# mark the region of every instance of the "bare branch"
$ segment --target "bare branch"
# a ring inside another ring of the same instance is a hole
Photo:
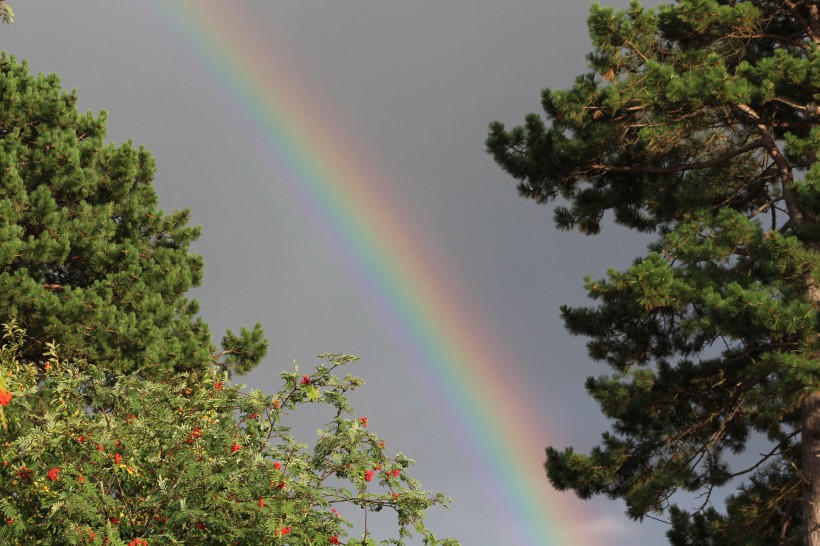
[[[593,164],[589,168],[606,172],[631,172],[653,174],[663,174],[710,168],[721,164],[733,158],[755,149],[764,147],[764,139],[759,139],[707,161],[694,163],[675,165],[667,167],[613,166],[602,164]]]
[[[783,4],[789,8],[796,20],[797,20],[806,28],[809,35],[814,41],[816,43],[820,43],[820,13],[816,4],[809,7],[809,11],[811,16],[811,21],[805,19],[800,12],[797,4],[792,0],[783,0]]]
[[[775,96],[771,100],[779,102],[797,110],[813,116],[820,116],[820,106],[814,105],[803,105],[789,99],[782,97]]]
[[[791,188],[793,181],[793,174],[791,166],[783,154],[778,147],[774,138],[768,128],[761,119],[759,114],[746,104],[741,104],[737,106],[741,112],[750,118],[755,124],[757,131],[760,135],[764,147],[775,164],[779,174],[782,192],[785,198],[785,202],[790,218],[798,225],[803,225],[805,222],[805,217],[802,210],[797,207],[791,195]]]

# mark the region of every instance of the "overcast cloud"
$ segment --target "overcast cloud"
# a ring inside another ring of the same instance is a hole
[[[616,228],[594,238],[554,230],[550,209],[518,198],[514,184],[483,151],[487,124],[496,119],[513,126],[538,107],[542,87],[567,87],[586,67],[584,58],[590,47],[585,25],[587,2],[555,0],[416,0],[404,3],[368,0],[339,2],[238,0],[220,3],[198,0],[202,6],[221,5],[271,36],[255,45],[261,53],[286,59],[328,111],[334,112],[354,147],[385,175],[386,193],[400,201],[421,240],[445,259],[448,275],[491,328],[493,342],[508,348],[511,359],[498,367],[499,401],[518,388],[533,411],[526,425],[543,444],[589,449],[607,426],[583,388],[584,377],[606,371],[587,359],[583,340],[568,336],[558,316],[559,304],[583,304],[582,276],[602,277],[608,267],[624,267],[645,250],[646,240]],[[418,365],[382,324],[382,310],[366,297],[361,270],[337,261],[343,253],[320,234],[316,220],[272,198],[263,181],[274,176],[246,144],[242,124],[223,89],[228,83],[199,66],[182,38],[176,40],[153,2],[18,0],[12,3],[18,20],[0,34],[3,49],[31,62],[33,71],[58,72],[65,86],[78,89],[81,109],[109,110],[109,139],[146,145],[158,160],[156,185],[164,210],[191,207],[194,223],[203,225],[203,236],[194,249],[206,257],[205,282],[195,293],[215,336],[227,329],[262,321],[272,345],[267,360],[243,381],[268,391],[277,387],[276,373],[296,359],[308,365],[321,352],[349,352],[363,357],[356,372],[368,382],[355,404],[392,446],[417,460],[414,473],[427,488],[443,491],[455,500],[451,510],[432,510],[429,523],[439,536],[455,536],[466,546],[506,544],[521,521],[497,517],[485,490],[493,478],[470,475],[471,445],[452,442],[454,422],[436,415],[420,385],[408,380]],[[545,513],[543,519],[567,527],[559,536],[585,536],[603,546],[665,543],[662,524],[629,522],[620,503],[598,498],[582,505],[570,492],[563,497],[578,517],[562,522]],[[550,487],[541,469],[533,469],[532,479]],[[506,374],[525,379],[523,386],[507,384]]]

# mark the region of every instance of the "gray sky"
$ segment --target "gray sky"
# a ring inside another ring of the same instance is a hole
[[[146,145],[158,160],[156,184],[164,210],[190,207],[204,234],[194,249],[206,257],[205,281],[194,293],[216,338],[226,329],[262,322],[271,343],[269,357],[242,382],[271,391],[278,386],[277,373],[296,359],[308,367],[321,352],[346,352],[363,357],[352,371],[364,377],[368,385],[355,398],[356,406],[393,448],[417,460],[413,473],[429,489],[442,491],[455,500],[450,510],[431,510],[429,523],[438,536],[453,536],[466,545],[515,544],[523,527],[544,525],[492,494],[511,476],[486,465],[487,437],[506,438],[505,431],[488,429],[476,436],[458,398],[491,394],[488,404],[520,403],[527,411],[516,424],[530,440],[519,445],[495,446],[498,468],[523,460],[517,450],[537,448],[536,463],[547,445],[588,450],[607,426],[583,388],[584,377],[606,371],[586,358],[584,342],[565,333],[558,315],[559,304],[583,304],[582,276],[602,277],[608,267],[622,268],[644,251],[646,241],[617,227],[593,238],[554,230],[550,209],[518,198],[514,183],[485,155],[483,141],[491,119],[518,125],[527,112],[538,111],[542,87],[567,87],[586,67],[584,58],[590,47],[585,25],[587,3],[555,0],[420,0],[402,3],[368,0],[340,2],[239,0],[229,3],[199,0],[196,5],[207,12],[225,11],[224,18],[255,37],[248,49],[253,58],[234,60],[265,68],[282,61],[295,79],[289,86],[308,91],[316,112],[330,112],[328,135],[380,175],[378,192],[410,223],[403,224],[426,255],[440,257],[440,264],[412,264],[440,273],[441,286],[457,286],[458,296],[448,312],[464,318],[464,331],[505,357],[492,372],[498,377],[494,393],[457,393],[447,402],[445,388],[420,373],[442,363],[424,362],[410,328],[369,263],[357,263],[350,239],[332,232],[341,227],[330,218],[317,218],[277,186],[289,174],[274,142],[261,137],[252,111],[238,99],[248,81],[226,78],[202,52],[231,37],[183,25],[168,6],[185,4],[179,0],[158,2],[21,0],[13,3],[18,21],[2,31],[2,48],[30,62],[34,72],[58,72],[65,87],[78,89],[81,109],[109,110],[109,139]],[[605,499],[578,502],[572,494],[547,493],[555,512],[536,516],[551,529],[543,544],[584,541],[605,546],[665,543],[662,524],[628,522],[621,503]],[[547,491],[550,487],[540,467],[514,470]],[[432,313],[438,304],[422,293],[410,294]],[[228,40],[221,47],[227,55],[237,51]],[[306,422],[305,439],[317,427]]]

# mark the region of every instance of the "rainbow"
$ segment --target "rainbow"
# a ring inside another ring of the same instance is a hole
[[[543,477],[544,421],[527,409],[525,397],[508,386],[526,383],[510,380],[509,357],[492,340],[491,330],[460,293],[456,282],[429,242],[413,236],[412,223],[379,181],[390,178],[350,145],[351,137],[301,80],[298,71],[281,52],[259,51],[261,31],[251,17],[243,17],[243,4],[232,3],[227,10],[214,0],[199,0],[195,3],[154,0],[146,4],[158,24],[164,25],[180,50],[195,57],[210,79],[233,104],[219,106],[231,109],[255,134],[247,141],[257,143],[259,160],[269,172],[286,175],[291,190],[311,217],[323,219],[329,237],[342,238],[346,249],[377,292],[387,315],[396,317],[396,328],[401,328],[421,360],[414,373],[424,374],[423,382],[436,386],[437,401],[455,423],[477,458],[474,463],[487,484],[488,497],[493,497],[500,517],[513,522],[509,544],[564,544],[585,543],[576,525],[583,516],[574,497],[553,492]]]

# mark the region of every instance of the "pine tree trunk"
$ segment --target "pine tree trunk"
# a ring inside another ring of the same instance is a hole
[[[804,481],[803,490],[803,503],[805,536],[804,540],[805,546],[820,546],[820,392],[813,392],[803,401],[802,414],[802,468]]]
[[[804,546],[820,546],[820,391],[813,391],[803,402],[802,409],[801,458],[802,476],[804,480],[803,491]],[[809,300],[817,307],[820,300],[820,289],[812,278],[807,279]]]
[[[815,391],[806,398],[802,407],[802,426],[801,447],[802,467],[804,482],[803,510],[804,514],[804,540],[805,546],[820,546],[820,392]],[[810,3],[807,8],[809,25],[808,36],[816,44],[820,44],[820,6]],[[808,295],[810,300],[817,309],[820,302],[820,290],[814,280],[810,278]],[[785,2],[793,10],[796,5],[792,2]],[[816,163],[817,158],[815,154],[811,158],[811,163]],[[818,251],[817,245],[813,245],[815,251]]]

